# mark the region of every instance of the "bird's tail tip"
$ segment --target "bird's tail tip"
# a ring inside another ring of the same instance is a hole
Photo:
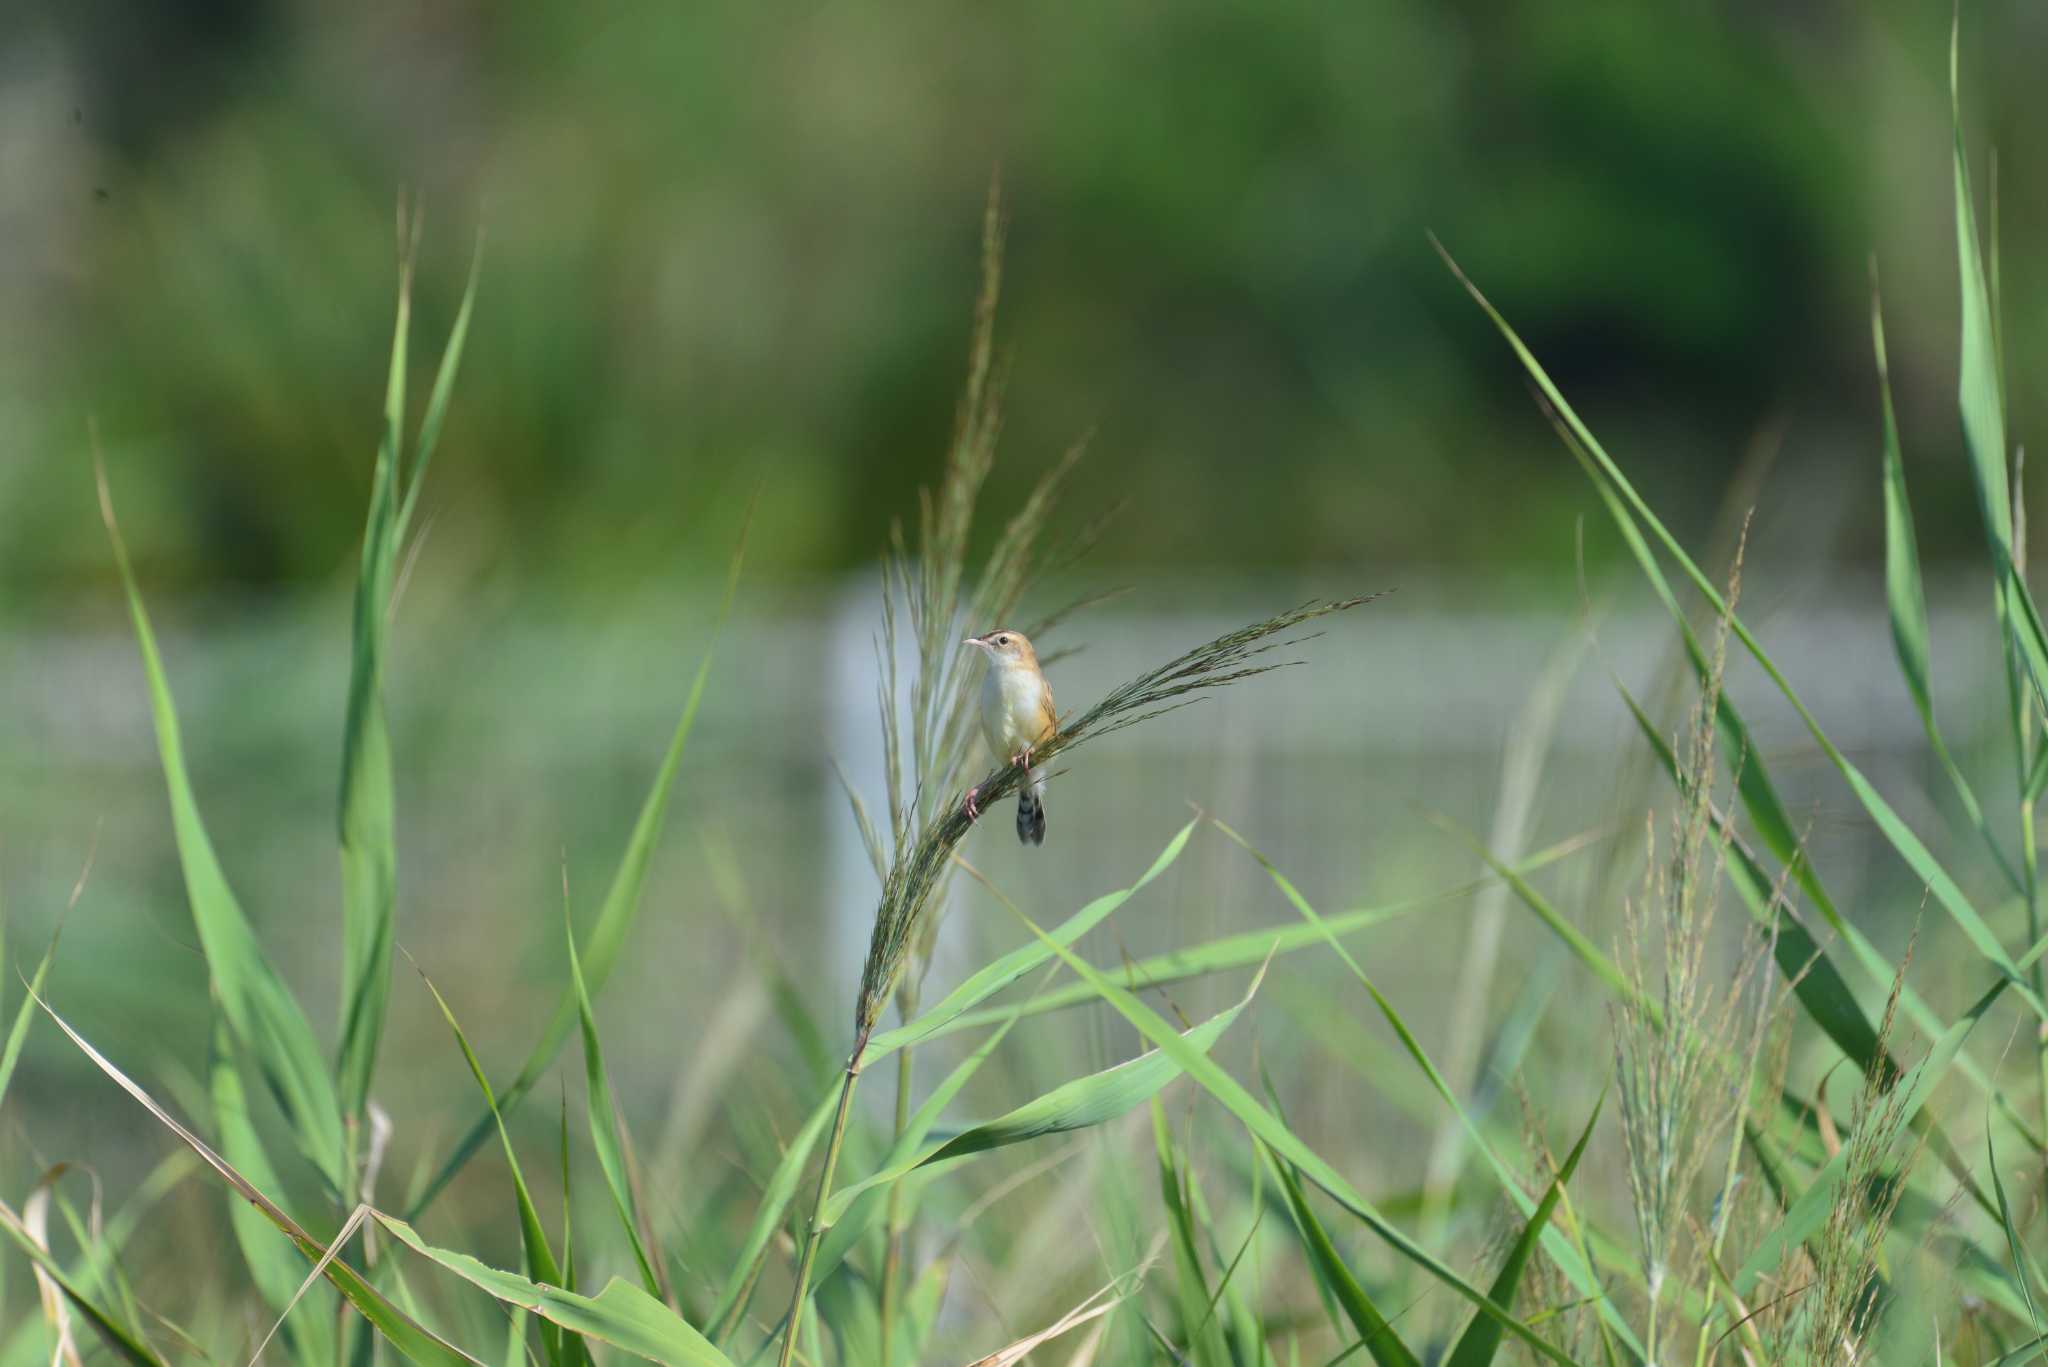
[[[1035,790],[1035,785],[1027,785],[1019,791],[1017,808],[1016,829],[1021,844],[1040,847],[1045,840],[1046,824],[1043,803]]]

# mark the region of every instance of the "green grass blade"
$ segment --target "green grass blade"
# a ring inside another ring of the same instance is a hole
[[[1378,1367],[1421,1367],[1418,1358],[1401,1340],[1346,1265],[1322,1223],[1315,1214],[1291,1165],[1281,1163],[1265,1145],[1259,1149],[1279,1179],[1318,1282],[1335,1299],[1360,1335],[1364,1347]]]
[[[398,299],[388,368],[383,429],[374,465],[361,558],[353,599],[351,672],[345,712],[338,817],[343,892],[343,951],[340,981],[341,1021],[337,1065],[343,1114],[357,1115],[365,1103],[388,1001],[395,892],[395,811],[389,738],[381,695],[385,631],[397,557],[396,522],[402,463],[412,266],[409,249],[401,263]]]
[[[1846,1174],[1850,1148],[1845,1146],[1832,1158],[1776,1225],[1760,1240],[1733,1280],[1737,1297],[1749,1302],[1759,1279],[1777,1265],[1795,1247],[1814,1235],[1824,1224]],[[1972,1030],[2004,991],[2013,985],[2008,978],[1996,982],[1946,1033],[1904,1083],[1908,1090],[1902,1104],[1907,1121],[1912,1121],[1954,1061]]]
[[[751,508],[730,562],[724,594],[710,637],[661,765],[641,809],[599,915],[580,950],[588,994],[593,998],[602,991],[636,920],[647,871],[661,835],[667,806],[710,674],[719,637],[729,620],[745,555]],[[524,1099],[562,1047],[579,1018],[574,986],[567,987],[549,1023],[512,1082],[505,1087],[498,1100],[500,1111],[509,1112]],[[489,1136],[494,1121],[487,1113],[477,1118],[406,1215],[415,1221]]]
[[[1504,1328],[1544,1358],[1569,1365],[1568,1358],[1409,1237],[1230,1076],[1186,1042],[1174,1028],[1133,995],[1112,982],[1025,917],[1021,918],[1038,938],[1140,1032],[1181,1065],[1184,1071],[1271,1149],[1301,1169],[1304,1176],[1323,1189],[1401,1255],[1503,1324]]]
[[[845,1188],[835,1188],[819,1216],[818,1227],[827,1231],[819,1248],[812,1274],[814,1287],[823,1285],[880,1212],[885,1187],[918,1167],[926,1137],[948,1105],[994,1052],[1016,1022],[1008,1020],[948,1074],[909,1118],[881,1163],[881,1170],[869,1179]]]
[[[343,1260],[327,1257],[328,1248],[315,1239],[272,1199],[174,1117],[44,1003],[41,1009],[88,1059],[143,1107],[242,1197],[291,1238],[307,1261],[321,1267],[322,1273],[404,1358],[423,1367],[458,1367],[462,1364],[475,1364],[479,1361],[442,1340],[395,1307]]]
[[[1561,913],[1518,871],[1496,857],[1477,836],[1442,814],[1434,814],[1432,818],[1438,826],[1462,841],[1505,882],[1520,900],[1603,982],[1620,997],[1638,996],[1613,961]],[[1644,1004],[1655,1020],[1661,1021],[1661,1010],[1655,1002],[1644,999]]]
[[[264,954],[230,886],[204,826],[188,774],[175,707],[154,636],[114,514],[103,468],[98,473],[101,508],[142,656],[172,814],[175,839],[192,915],[222,1007],[241,1042],[250,1050],[286,1116],[298,1146],[336,1193],[346,1190],[342,1120],[336,1091],[307,1018]]]
[[[620,1117],[613,1097],[572,927],[568,921],[565,907],[565,936],[577,999],[584,1050],[588,1123],[601,1168],[642,1279],[642,1286],[650,1295],[661,1298],[660,1284],[639,1233],[641,1220],[626,1172],[619,1136]]]
[[[1604,1094],[1594,1108],[1578,1140],[1512,1249],[1487,1294],[1497,1305],[1512,1308],[1521,1277],[1538,1242],[1549,1227],[1551,1217],[1584,1152],[1604,1103]],[[1494,1361],[1502,1342],[1500,1324],[1480,1314],[1475,1316],[1446,1361],[1446,1367],[1485,1367]]]
[[[1881,307],[1873,270],[1871,315],[1874,355],[1879,382],[1883,436],[1882,470],[1885,517],[1885,576],[1891,628],[1899,664],[1931,747],[1969,818],[2015,884],[2018,879],[1996,842],[1978,798],[1949,751],[1937,721],[1932,699],[1930,638],[1924,589],[1891,389]]]
[[[784,1152],[763,1190],[750,1230],[707,1323],[714,1338],[723,1339],[742,1312],[767,1247],[786,1216],[805,1165],[834,1110],[842,1081],[835,1073],[826,1092]],[[873,1037],[863,1055],[862,1068],[870,1068],[895,1051],[959,1029],[970,1010],[1053,957],[1041,945],[1028,944],[1003,955],[969,977],[911,1023]],[[1197,823],[1193,819],[1180,828],[1141,878],[1129,887],[1093,900],[1050,933],[1063,943],[1072,943],[1170,868],[1184,849]],[[1015,1012],[1006,1007],[979,1023],[998,1023]]]
[[[1181,1068],[1169,1056],[1154,1050],[1107,1069],[1067,1082],[995,1119],[970,1126],[941,1143],[923,1148],[910,1144],[872,1176],[835,1191],[826,1207],[826,1223],[833,1224],[863,1191],[893,1182],[916,1170],[1050,1135],[1093,1127],[1127,1114],[1181,1075]],[[1182,1038],[1205,1055],[1248,1005],[1260,984],[1256,979],[1243,999],[1183,1034]]]
[[[1531,1200],[1421,1045],[1403,1018],[1366,974],[1295,885],[1239,833],[1218,820],[1216,826],[1255,858],[1282,894],[1308,923],[1323,930],[1328,944],[1364,988],[1413,1061],[1424,1074],[1443,1103],[1448,1106],[1492,1170],[1504,1193],[1528,1216],[1533,1216],[1537,1204]],[[1604,1293],[1597,1275],[1561,1231],[1551,1229],[1546,1221],[1535,1226],[1553,1260],[1581,1294],[1595,1301],[1600,1314],[1634,1351],[1641,1352],[1632,1332]]]
[[[1293,923],[1226,935],[1213,940],[1165,952],[1102,971],[1132,990],[1151,989],[1230,970],[1254,966],[1268,959],[1327,944],[1324,928],[1312,924]],[[1484,877],[1439,892],[1331,915],[1322,920],[1329,934],[1347,936],[1464,899],[1497,881]],[[1084,982],[1041,991],[1020,1008],[1026,1017],[1093,1003],[1099,998]],[[1557,843],[1513,865],[1511,874],[1524,878],[1585,848],[1593,837],[1579,836]],[[1011,1007],[995,1007],[967,1011],[934,1029],[929,1038],[940,1038],[957,1030],[982,1027],[1008,1017]]]
[[[94,1302],[33,1236],[20,1216],[5,1204],[0,1204],[0,1227],[85,1319],[89,1321],[115,1352],[126,1361],[146,1367],[166,1367],[162,1359],[141,1339],[121,1324],[117,1318]]]
[[[1861,772],[1832,741],[1753,632],[1730,608],[1720,592],[1658,518],[1594,437],[1514,330],[1445,252],[1444,261],[1498,329],[1579,448],[1594,464],[1618,498],[1608,504],[1626,535],[1639,517],[1719,617],[1727,619],[1731,630],[1800,717],[1814,741],[1838,772],[1886,839],[1981,954],[2011,980],[2014,991],[2038,1017],[2048,1021],[2048,1007],[2019,976],[2019,969],[1953,878]]]
[[[2038,1336],[2044,1331],[2040,1310],[2033,1293],[2032,1284],[2036,1275],[2015,1224],[1996,1159],[1994,1133],[1987,1124],[1986,1137],[1987,1161],[1997,1198],[1999,1222],[2006,1237],[2013,1262],[2014,1276],[2021,1289],[2030,1323]]]
[[[835,1106],[842,1080],[835,1074],[825,1095],[791,1142],[763,1190],[750,1231],[708,1323],[714,1337],[723,1338],[740,1312],[768,1245],[786,1215],[804,1167]],[[963,1027],[960,1021],[973,1008],[1053,957],[1042,945],[1028,944],[1001,956],[973,974],[910,1023],[871,1038],[860,1064],[868,1069],[897,1050]],[[1183,851],[1198,821],[1192,820],[1180,828],[1145,873],[1130,887],[1096,898],[1050,933],[1062,943],[1073,943],[1172,866]],[[996,1014],[998,1020],[1010,1014],[1007,1009]]]
[[[960,1014],[1050,960],[1054,951],[1033,942],[1004,954],[970,976],[912,1022],[872,1037],[862,1056],[862,1068],[870,1067],[895,1050],[917,1044],[938,1034]],[[1142,876],[1130,886],[1095,899],[1049,933],[1056,945],[1069,946],[1168,870],[1180,856],[1200,819],[1195,819],[1182,826]]]
[[[731,1360],[677,1314],[637,1286],[614,1277],[596,1296],[585,1296],[489,1266],[467,1254],[439,1248],[425,1242],[407,1222],[381,1213],[372,1213],[378,1224],[412,1251],[437,1264],[504,1303],[531,1312],[565,1332],[594,1338],[648,1360],[685,1367],[732,1367]]]
[[[230,1191],[228,1206],[231,1230],[260,1295],[273,1312],[283,1316],[296,1300],[304,1309],[283,1322],[280,1333],[294,1360],[320,1365],[338,1360],[332,1304],[317,1295],[299,1295],[305,1271],[304,1262],[290,1243],[257,1207]],[[249,1115],[241,1071],[234,1055],[231,1034],[224,1019],[216,1017],[211,1047],[210,1090],[222,1157],[259,1190],[281,1192],[284,1188]]]
[[[448,335],[417,435],[413,466],[394,530],[394,548],[404,547],[420,491],[437,446],[465,347],[479,280],[482,257],[482,232],[473,250],[470,268],[457,315]]]
[[[388,374],[384,429],[376,462],[354,602],[351,676],[345,719],[339,810],[344,909],[341,1035],[337,1065],[344,1114],[357,1115],[366,1103],[388,1007],[395,911],[396,861],[395,807],[389,734],[381,692],[388,622],[397,562],[425,472],[439,438],[465,341],[477,283],[477,258],[473,262],[457,320],[446,344],[421,430],[409,489],[403,468],[403,435],[412,267],[409,259],[401,267],[400,293]]]
[[[447,1003],[422,970],[420,975],[456,1040],[495,1124],[512,1178],[529,1272],[534,1279],[551,1286],[562,1287],[564,1278],[532,1199],[496,1099],[484,1070]]]
[[[8,1031],[4,1045],[0,1047],[0,1101],[4,1099],[24,1045],[37,1000],[41,994],[57,948],[60,931],[53,933],[42,958],[28,984],[25,996]]]
[[[1952,26],[1950,60],[1954,203],[1961,293],[1961,352],[1958,381],[1958,404],[1987,538],[2001,577],[2009,573],[2013,562],[2012,509],[2006,469],[2007,452],[2003,402],[1989,293],[1976,226],[1960,112],[1958,11]]]
[[[1151,1107],[1162,1203],[1167,1219],[1175,1272],[1175,1304],[1186,1352],[1196,1367],[1228,1367],[1231,1361],[1220,1323],[1213,1317],[1213,1299],[1207,1284],[1193,1227],[1194,1220],[1184,1188],[1185,1178],[1173,1144],[1162,1105],[1154,1097]]]

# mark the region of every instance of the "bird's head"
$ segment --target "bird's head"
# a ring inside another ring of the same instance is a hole
[[[1038,669],[1038,661],[1033,646],[1023,634],[1012,629],[999,628],[979,637],[967,637],[963,644],[981,649],[989,658],[992,667],[1014,667],[1021,666]]]

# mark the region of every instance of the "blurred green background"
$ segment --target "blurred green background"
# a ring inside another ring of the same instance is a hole
[[[724,549],[705,521],[766,480],[757,572],[796,577],[867,563],[943,448],[960,373],[984,188],[998,165],[1007,190],[1010,455],[995,503],[1082,432],[1095,433],[1080,500],[1134,504],[1102,558],[1143,568],[1419,564],[1555,572],[1583,493],[1516,376],[1426,243],[1436,231],[1666,503],[1701,521],[1759,430],[1782,429],[1787,460],[1810,473],[1850,466],[1874,509],[1875,406],[1865,322],[1868,256],[1883,264],[1909,454],[1953,473],[1955,290],[1947,184],[1946,5],[1235,3],[1112,6],[166,3],[17,7],[0,71],[6,259],[0,266],[0,502],[10,513],[0,559],[12,611],[34,610],[53,586],[107,581],[82,453],[85,414],[97,413],[142,566],[158,588],[271,587],[331,579],[352,559],[367,482],[394,282],[393,205],[409,189],[428,212],[421,312],[430,329],[447,320],[476,231],[486,232],[482,297],[457,416],[427,501],[463,572],[624,585],[716,565]],[[1996,5],[1969,25],[1970,129],[2000,148],[2009,348],[2040,355],[2048,178],[2028,93],[2047,19],[2036,6]],[[1862,516],[1828,551],[1871,552],[1875,519]],[[2039,398],[2014,385],[2014,429],[2027,431]],[[1941,517],[1922,514],[1935,553],[1959,544]],[[1960,513],[1962,480],[1921,481]]]
[[[1136,874],[1197,800],[1254,838],[1327,910],[1461,884],[1478,866],[1421,815],[1440,808],[1509,849],[1642,822],[1641,751],[1602,671],[1571,650],[1578,520],[1598,507],[1497,338],[1429,246],[1434,231],[1513,322],[1665,518],[1694,545],[1726,548],[1730,504],[1757,504],[1746,606],[1832,732],[1932,841],[1950,827],[1885,636],[1868,259],[1881,267],[1906,458],[1934,593],[1949,736],[1975,773],[2002,687],[1982,608],[1981,536],[1955,419],[1956,291],[1944,4],[1277,3],[1077,6],[165,3],[15,6],[0,65],[0,865],[12,971],[49,930],[90,849],[98,858],[51,983],[84,1031],[174,1096],[203,1056],[209,1003],[173,852],[140,671],[92,497],[88,416],[160,628],[207,819],[259,934],[325,1029],[339,932],[333,813],[352,584],[382,403],[402,191],[426,208],[414,347],[417,404],[482,234],[479,302],[394,640],[389,682],[401,828],[399,938],[436,977],[494,1069],[522,1053],[562,975],[558,888],[564,861],[587,919],[707,640],[718,577],[758,489],[747,573],[629,959],[606,997],[607,1044],[628,1118],[664,1156],[715,1128],[732,1069],[753,1085],[730,1123],[775,1130],[834,1064],[874,895],[829,758],[876,802],[871,660],[878,551],[940,468],[964,371],[985,194],[998,167],[1009,229],[999,341],[1009,360],[1004,451],[984,506],[984,538],[1062,450],[1091,433],[1055,534],[1124,505],[1095,556],[1031,607],[1129,582],[1135,595],[1072,626],[1055,687],[1071,707],[1190,643],[1307,597],[1399,585],[1398,597],[1341,620],[1301,669],[1088,751],[1051,795],[1052,857],[1018,853],[1002,816],[968,851],[1035,913],[1059,915]],[[2048,130],[2035,93],[2048,10],[2006,3],[1970,14],[1962,49],[1979,192],[1996,144],[2011,431],[2039,429],[2048,328]],[[1833,880],[1896,952],[1918,900],[1776,703],[1741,668],[1731,677]],[[165,1146],[43,1030],[15,1083],[39,1128],[3,1138],[23,1173],[47,1154],[80,1156],[131,1182]],[[442,1022],[401,965],[377,1096],[399,1119],[390,1172],[434,1161],[474,1106]],[[1292,917],[1242,853],[1208,837],[1157,900],[1088,939],[1097,963]],[[1464,920],[1446,912],[1373,948],[1431,1047],[1445,1046]],[[1274,971],[1259,1048],[1284,1080],[1318,1077],[1336,975],[1305,956]],[[1426,1127],[1316,1093],[1298,1099],[1302,1129],[1387,1183],[1416,1178]],[[1671,634],[1635,589],[1603,631],[1601,662],[1654,686]],[[972,888],[957,895],[939,979],[1022,932]],[[817,982],[818,1049],[777,1029],[747,963]],[[1516,915],[1501,954],[1535,995],[1569,981],[1552,941]],[[1615,854],[1559,875],[1591,935],[1612,935]],[[1518,738],[1543,769],[1543,802],[1509,822],[1502,756]],[[1532,1058],[1607,1047],[1600,1013],[1556,1012]],[[477,1163],[454,1194],[508,1248],[498,1173]],[[1092,1061],[1129,1056],[1128,1032],[1093,1021],[1041,1035]],[[1076,1071],[1042,1044],[975,1108]],[[199,1190],[158,1239],[223,1238],[217,1193]],[[1583,543],[1596,598],[1621,552],[1597,520]],[[1196,1013],[1238,996],[1238,982],[1194,985],[1174,1003]],[[1529,709],[1547,660],[1563,673],[1555,722]],[[551,1143],[547,1103],[519,1117],[522,1140]],[[785,1072],[739,1062],[766,1038]]]

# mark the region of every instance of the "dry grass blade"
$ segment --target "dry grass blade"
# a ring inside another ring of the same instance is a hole
[[[1138,1291],[1147,1272],[1157,1259],[1165,1241],[1164,1233],[1155,1236],[1149,1255],[1143,1264],[1106,1284],[1045,1328],[1016,1341],[995,1352],[974,1360],[968,1367],[1013,1367],[1037,1348],[1060,1337],[1085,1324],[1106,1316]]]
[[[315,1263],[251,1355],[250,1367],[260,1362],[264,1351],[282,1328],[291,1311],[305,1295],[324,1275],[327,1269],[360,1228],[371,1213],[371,1208],[366,1204],[359,1204]]]
[[[52,1367],[61,1362],[74,1367],[82,1367],[80,1355],[72,1333],[70,1318],[62,1291],[49,1273],[45,1272],[40,1263],[32,1263],[31,1267],[36,1281],[43,1314],[51,1328],[54,1341],[51,1360]],[[38,1182],[23,1208],[22,1219],[29,1236],[46,1255],[50,1253],[47,1231],[49,1207],[55,1183],[66,1172],[66,1165],[58,1164],[47,1171]]]
[[[45,1003],[37,999],[43,1011],[87,1058],[192,1150],[211,1169],[291,1239],[309,1260],[320,1261],[328,1249],[189,1129],[168,1113],[157,1101],[74,1030]],[[409,1360],[436,1366],[480,1362],[430,1332],[396,1307],[344,1262],[332,1260],[325,1269],[329,1279],[356,1308]]]

